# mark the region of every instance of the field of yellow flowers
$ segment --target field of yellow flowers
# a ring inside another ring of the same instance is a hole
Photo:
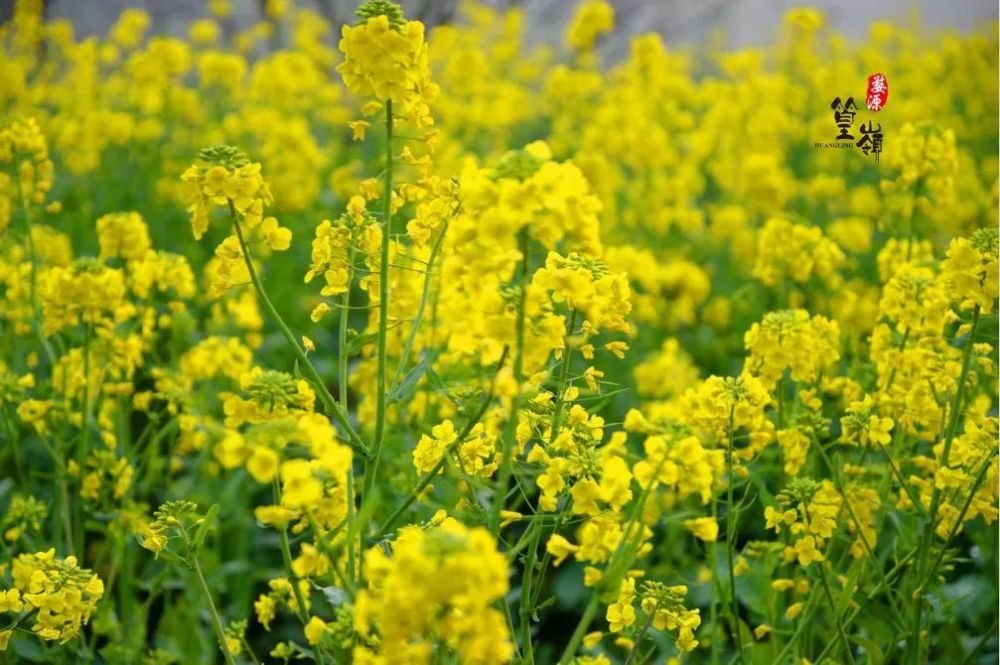
[[[620,62],[603,62],[594,45],[614,29],[613,8],[602,0],[583,0],[561,43],[526,47],[523,14],[466,3],[457,22],[428,29],[388,0],[365,1],[351,25],[330,25],[315,13],[268,0],[266,21],[238,33],[227,0],[212,0],[184,39],[154,35],[147,13],[127,9],[103,38],[77,38],[66,20],[44,21],[39,0],[20,0],[0,39],[0,663],[624,664],[989,663],[997,653],[998,25],[960,36],[879,23],[857,44],[831,32],[815,9],[791,9],[768,48],[670,50],[655,33],[636,37]]]

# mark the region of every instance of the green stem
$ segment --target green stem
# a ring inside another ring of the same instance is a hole
[[[394,391],[399,385],[412,351],[416,336],[421,326],[430,292],[430,287],[433,275],[433,267],[440,250],[445,235],[447,231],[446,222],[434,243],[426,265],[421,297],[415,317],[404,344],[400,359],[390,385]]]
[[[189,563],[195,574],[200,587],[207,602],[209,611],[212,621],[213,628],[227,664],[228,665],[235,665],[235,661],[228,648],[221,620],[213,600],[211,592],[205,579],[198,560],[197,552],[192,551],[191,543],[184,529],[178,530],[184,541],[185,547],[189,554]]]
[[[709,606],[709,617],[711,628],[710,661],[713,665],[717,665],[720,661],[720,643],[718,625],[718,605],[716,592],[719,586],[714,543],[706,543],[706,550],[711,578],[710,583]],[[717,516],[717,502],[713,495],[713,507],[712,514]]]
[[[339,401],[343,408],[347,410],[349,394],[348,371],[347,338],[350,306],[351,284],[350,281],[342,297],[342,307],[338,330],[338,377]],[[352,462],[348,469],[347,484],[347,520],[352,523],[355,510],[354,466]],[[353,585],[356,581],[355,550],[353,538],[349,538],[347,543],[348,553],[348,578]],[[355,256],[355,238],[352,230],[351,247],[349,254],[348,265],[349,275],[353,276]],[[362,532],[359,537],[363,539]]]
[[[559,661],[560,665],[568,665],[575,654],[596,612],[599,601],[599,594],[593,593],[576,628]]]
[[[534,576],[534,570],[537,558],[537,549],[539,544],[542,528],[538,527],[533,533],[527,553],[522,575],[522,585],[519,612],[522,648],[524,652],[526,663],[534,663],[533,643],[532,636],[532,618],[533,610],[531,601]]]
[[[923,506],[909,485],[903,477],[890,452],[882,443],[877,442],[877,444],[888,460],[891,470],[917,511],[923,516],[926,516]]]
[[[854,663],[853,655],[842,623],[838,615],[837,610],[829,584],[828,577],[823,562],[818,562],[821,580],[825,596],[830,607],[833,620],[834,620],[838,634],[844,650],[845,655],[849,663]]]
[[[375,426],[371,463],[365,474],[364,483],[365,489],[364,496],[366,501],[370,494],[374,484],[384,442],[386,419],[387,385],[387,347],[389,304],[389,263],[392,223],[393,168],[394,164],[393,147],[393,120],[392,99],[386,101],[385,111],[386,119],[386,142],[385,149],[386,163],[384,181],[383,208],[383,222],[379,271],[379,312],[377,350],[376,403]]]
[[[12,177],[16,183],[18,195],[22,208],[30,261],[29,293],[32,310],[32,325],[46,354],[52,367],[55,365],[55,355],[42,330],[41,317],[37,297],[37,258],[32,231],[32,224],[29,204],[24,194],[19,172],[15,172]]]
[[[885,577],[885,582],[878,583],[861,603],[852,610],[849,616],[842,620],[842,626],[849,627],[866,606],[883,591],[887,589],[892,579],[908,565],[911,559],[915,556],[915,552],[911,552],[901,559],[896,565]],[[785,662],[784,658],[791,649],[800,635],[802,625],[793,636],[774,662],[779,663]],[[834,647],[835,641],[829,641],[824,649],[815,660],[816,663],[823,663],[826,656]],[[803,612],[803,617],[811,618],[811,611],[808,606]],[[811,603],[814,596],[811,596],[807,602]],[[806,623],[805,619],[802,624]]]
[[[917,663],[921,662],[922,641],[922,614],[924,602],[923,596],[928,560],[930,543],[934,536],[934,529],[941,498],[940,491],[935,483],[932,493],[931,503],[923,534],[919,544],[916,571],[916,579],[919,584],[914,591],[915,605],[909,646],[907,651],[913,650],[915,656],[912,662]],[[961,417],[961,409],[975,336],[981,313],[981,307],[977,304],[974,309],[972,325],[963,354],[962,366],[951,411],[951,416],[938,468],[947,467],[951,448]]]
[[[86,466],[86,461],[90,451],[90,349],[92,332],[90,322],[84,325],[83,362],[84,377],[83,382],[82,425],[80,442],[76,457],[81,476]],[[82,558],[85,536],[85,529],[83,525],[82,502],[82,497],[76,496],[74,500],[75,510],[74,508],[75,521],[79,528],[76,533],[76,539],[74,547],[74,552],[79,552]]]
[[[298,584],[298,578],[294,572],[291,556],[289,540],[287,534],[287,529],[283,527],[279,531],[280,540],[283,563],[290,581],[298,610],[296,614],[304,626],[309,621],[308,612],[306,608],[305,601]]]
[[[659,607],[658,603],[648,614],[645,621],[637,635],[632,648],[629,653],[623,665],[631,665],[634,658],[639,651],[639,649],[654,618]]]
[[[816,446],[825,462],[830,469],[835,485],[854,524],[859,539],[872,563],[873,569],[879,576],[882,582],[887,583],[881,564],[866,537],[861,523],[846,493],[839,467],[835,465],[821,444],[817,441]],[[892,611],[898,621],[903,625],[902,614],[894,596],[890,595],[889,598]]]
[[[513,374],[516,385],[516,391],[511,400],[510,412],[504,433],[500,473],[494,495],[494,501],[491,509],[489,525],[492,533],[497,536],[499,530],[500,516],[513,472],[513,463],[512,459],[517,431],[517,423],[523,379],[523,353],[525,333],[525,305],[527,276],[529,271],[529,237],[526,225],[519,232],[519,243],[521,251],[521,259],[517,282],[517,304],[515,328],[515,348],[513,366]]]
[[[541,583],[545,576],[548,566],[551,561],[551,554],[546,550],[542,557],[541,563],[539,567],[538,580],[535,591],[534,596],[530,598],[531,608],[537,606],[542,587]],[[571,510],[572,502],[572,497],[570,496],[557,515],[552,532],[554,534],[558,533],[562,525],[566,515]]]
[[[733,496],[734,492],[734,467],[733,463],[734,449],[734,419],[735,405],[730,409],[728,429],[727,463],[728,469],[727,498],[727,524],[726,528],[727,560],[730,596],[730,616],[732,624],[732,628],[737,650],[737,659],[743,663],[743,646],[739,623],[738,604],[735,583],[734,551],[736,543],[736,526]]]
[[[564,357],[557,389],[558,391],[552,419],[552,423],[549,441],[550,444],[555,441],[561,427],[562,412],[564,408],[566,386],[570,369],[572,352],[569,338],[574,334],[577,320],[577,310],[571,312],[564,353]]]
[[[525,549],[532,540],[535,533],[543,524],[541,520],[532,519],[523,533],[515,545],[507,549],[505,553],[508,562],[512,562],[519,553]]]
[[[432,481],[444,466],[451,455],[461,445],[472,430],[485,414],[493,400],[497,373],[506,359],[508,349],[505,347],[498,362],[488,393],[479,409],[458,434],[455,439],[443,452],[440,458],[430,470],[425,474],[406,498],[393,512],[375,535],[373,541],[381,540],[393,529],[400,518]]]
[[[21,441],[16,429],[15,422],[5,404],[2,407],[3,416],[9,442],[15,463],[15,467],[17,476],[20,486],[27,487],[27,479],[25,475],[20,451]]]
[[[279,530],[280,543],[283,562],[298,609],[297,616],[304,627],[308,624],[309,617],[304,598],[298,584],[299,580],[293,569],[289,542],[287,534],[287,526],[282,526]],[[320,664],[325,662],[321,653],[318,648],[313,650],[314,660]],[[280,493],[275,480],[275,493],[276,503],[280,503]],[[330,565],[335,565],[332,559]]]
[[[954,538],[957,534],[972,503],[983,482],[990,467],[995,457],[991,454],[984,463],[978,474],[975,482],[960,512],[935,560],[931,565],[922,583],[919,588],[925,588],[933,580],[937,570],[940,565]]]
[[[560,665],[567,665],[574,656],[581,640],[592,620],[598,604],[601,590],[616,588],[622,578],[633,561],[641,545],[643,538],[643,528],[639,529],[634,543],[630,542],[629,536],[633,526],[639,521],[646,501],[658,483],[657,478],[663,465],[668,460],[665,454],[657,465],[647,485],[640,494],[632,514],[622,530],[622,536],[616,548],[609,558],[609,562],[601,579],[593,589],[585,611],[578,624],[569,643],[560,658]]]
[[[345,406],[336,403],[318,372],[283,319],[277,311],[267,294],[253,264],[234,205],[230,199],[229,206],[234,227],[251,281],[266,309],[292,350],[300,365],[316,388],[317,395],[328,414],[344,429],[352,446],[366,457],[370,457],[371,453],[349,422]]]

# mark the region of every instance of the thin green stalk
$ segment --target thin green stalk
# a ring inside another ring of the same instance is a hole
[[[297,606],[297,616],[304,627],[310,621],[304,598],[298,584],[299,580],[293,569],[289,542],[287,534],[287,526],[279,527],[280,546],[283,562]],[[325,662],[320,650],[316,647],[313,651],[315,661],[320,664]],[[280,503],[280,493],[276,480],[274,486],[276,503]]]
[[[967,657],[962,661],[961,665],[971,665],[976,657],[989,640],[993,639],[996,636],[998,627],[998,619],[995,619],[991,627],[970,651]]]
[[[345,406],[336,403],[318,372],[307,356],[292,332],[274,306],[267,294],[253,264],[234,205],[230,199],[229,206],[234,227],[251,281],[266,309],[292,350],[301,367],[316,388],[316,393],[325,410],[344,430],[352,446],[366,457],[370,457],[371,453],[349,422]]]
[[[820,452],[821,456],[830,469],[837,490],[843,498],[843,504],[846,508],[854,524],[859,538],[868,556],[872,562],[874,571],[879,575],[881,581],[886,581],[881,565],[863,530],[861,523],[855,512],[851,503],[847,496],[839,470],[822,446],[817,443],[816,447]],[[889,596],[890,604],[897,620],[903,625],[902,614],[894,596]]]
[[[915,508],[922,516],[926,516],[924,509],[918,498],[913,492],[909,485],[903,477],[901,472],[888,449],[882,443],[878,442],[877,444],[888,460],[890,467],[894,475],[908,496]]]
[[[349,319],[351,288],[349,283],[342,297],[342,309],[338,329],[338,378],[339,400],[344,409],[348,408],[349,389],[348,376],[347,336]],[[355,486],[354,467],[353,460],[348,469],[347,482],[347,518],[349,522],[353,521],[355,510]],[[356,581],[355,550],[353,538],[349,538],[347,543],[348,553],[348,578],[353,585]],[[356,253],[353,230],[349,254],[348,267],[351,275],[353,275],[355,257]],[[363,532],[359,532],[360,544],[363,544]]]
[[[534,576],[534,570],[537,558],[537,551],[542,530],[538,529],[533,536],[529,546],[523,576],[519,614],[521,619],[522,642],[526,660],[530,663],[534,662],[533,648],[531,636],[531,617],[533,612],[532,591]],[[570,316],[564,355],[557,387],[556,403],[554,408],[549,439],[550,444],[554,441],[559,432],[566,388],[571,364],[571,346],[568,339],[575,331],[577,312],[573,310]],[[523,336],[519,345],[523,346]],[[523,318],[523,305],[520,314]],[[497,501],[502,501],[502,497],[498,497]],[[539,586],[543,580],[539,577]]]
[[[571,365],[572,349],[568,339],[574,334],[576,325],[578,312],[574,309],[570,315],[570,320],[567,335],[567,342],[565,346],[563,363],[557,389],[556,403],[554,409],[549,440],[550,444],[555,441],[561,427],[562,412],[564,408],[566,386]]]
[[[283,563],[290,580],[297,607],[297,616],[304,626],[309,620],[304,599],[298,584],[298,578],[294,571],[292,564],[289,541],[286,528],[283,527],[279,529],[280,543]]]
[[[83,358],[83,369],[84,375],[83,382],[82,423],[81,436],[76,455],[76,460],[80,467],[80,472],[83,473],[90,450],[90,351],[92,331],[91,324],[87,323],[84,327]],[[79,552],[82,558],[84,551],[85,532],[83,516],[82,499],[75,496],[74,507],[75,522],[79,527],[76,533],[76,539],[74,547],[74,552]]]
[[[366,500],[374,486],[375,478],[383,447],[385,434],[387,393],[387,345],[389,305],[389,261],[391,234],[394,156],[393,155],[393,114],[391,99],[386,101],[385,112],[386,143],[385,148],[386,164],[384,180],[383,209],[383,223],[379,272],[379,313],[377,347],[376,406],[375,421],[375,430],[372,448],[372,460],[365,474],[364,483]]]
[[[417,311],[411,327],[404,344],[400,358],[390,386],[394,389],[399,385],[412,351],[416,336],[420,329],[429,297],[434,265],[444,239],[448,227],[446,221],[434,243],[426,264],[421,296]]]
[[[182,528],[179,532],[183,539],[186,551],[190,554],[189,561],[207,603],[214,630],[227,665],[235,665],[235,661],[228,648],[221,620],[213,600],[211,592],[205,579],[198,560],[197,552],[192,550],[191,543],[186,531]]]
[[[393,529],[400,518],[432,481],[445,465],[451,455],[465,440],[471,431],[486,413],[493,399],[495,392],[496,375],[506,359],[508,348],[505,347],[497,364],[490,387],[482,404],[478,410],[457,435],[455,440],[443,452],[440,458],[432,468],[425,474],[406,498],[393,512],[371,540],[376,541],[383,539]]]
[[[259,659],[256,655],[248,641],[246,640],[245,636],[241,636],[241,641],[243,645],[251,659],[254,665],[261,665],[261,661]]]
[[[534,596],[530,598],[531,607],[533,608],[537,605],[541,591],[541,583],[545,576],[548,566],[551,561],[551,554],[546,550],[542,557],[542,560],[539,567],[538,580]],[[566,514],[570,511],[572,504],[572,497],[570,496],[557,514],[555,524],[552,531],[553,534],[558,533],[561,527]]]
[[[640,629],[637,635],[632,648],[629,653],[623,665],[630,665],[638,652],[641,645],[652,622],[659,607],[658,603],[647,615],[647,617]]]
[[[906,261],[910,261],[912,257],[912,251],[915,233],[915,221],[918,202],[925,184],[925,180],[922,176],[914,184],[912,205],[908,219],[907,242]],[[921,162],[923,161],[926,150],[922,150]]]
[[[914,590],[915,605],[911,631],[911,640],[906,652],[914,651],[915,656],[912,662],[917,663],[921,662],[922,641],[922,616],[924,601],[923,595],[928,561],[930,543],[934,536],[934,530],[941,498],[940,490],[935,483],[932,493],[931,503],[923,534],[919,544],[916,571],[916,579],[919,585]],[[963,354],[962,366],[957,385],[941,457],[938,468],[947,467],[951,448],[961,417],[962,405],[975,337],[981,313],[981,307],[977,304],[974,309],[971,328]]]
[[[837,609],[829,584],[828,577],[822,561],[818,563],[820,573],[821,581],[825,596],[830,607],[832,617],[834,622],[848,662],[853,664],[854,660],[850,645],[840,618],[837,613]]]
[[[850,626],[864,608],[870,602],[891,584],[892,579],[908,565],[911,559],[916,555],[912,550],[907,556],[900,560],[896,565],[885,577],[886,583],[879,582],[872,590],[865,599],[860,602],[857,607],[850,611],[850,615],[842,620],[842,625],[846,627]],[[785,662],[784,658],[795,643],[801,632],[801,625],[774,662],[779,663]],[[835,641],[829,641],[824,649],[815,660],[816,663],[822,663],[827,654],[834,648]],[[808,606],[803,612],[803,617],[811,618],[811,611]],[[811,604],[815,596],[811,596],[807,603]],[[805,619],[802,623],[806,623]]]
[[[706,543],[706,550],[711,578],[710,582],[709,605],[709,618],[712,631],[710,646],[710,661],[713,665],[717,665],[720,661],[720,643],[718,625],[718,605],[716,591],[719,585],[716,562],[715,549],[712,543]],[[717,502],[713,495],[713,507],[712,514],[717,516]]]
[[[773,662],[776,663],[787,663],[786,658],[797,643],[800,637],[805,630],[806,626],[811,623],[812,615],[814,611],[815,596],[810,596],[807,600],[800,616],[794,632]],[[815,662],[822,663],[822,657]]]
[[[30,261],[29,294],[32,310],[32,323],[41,344],[52,367],[55,367],[55,355],[49,342],[46,338],[42,329],[40,312],[37,297],[37,258],[32,231],[32,224],[29,204],[24,194],[20,174],[15,172],[12,177],[16,184],[18,195],[22,208]]]
[[[599,595],[596,593],[592,593],[584,612],[571,637],[559,661],[560,665],[568,665],[573,656],[576,652],[596,612],[599,601]]]
[[[609,559],[609,563],[602,578],[594,587],[584,613],[579,621],[571,639],[561,655],[560,665],[567,665],[574,656],[584,635],[592,620],[598,604],[601,589],[610,585],[610,581],[618,582],[634,559],[626,559],[625,552],[631,548],[631,557],[634,557],[642,543],[643,529],[638,529],[637,541],[633,544],[628,541],[632,527],[640,519],[646,501],[658,483],[657,478],[664,463],[668,459],[665,454],[653,472],[650,481],[640,494],[633,512],[622,531],[623,535]]]
[[[853,655],[843,626],[837,611],[836,603],[833,598],[823,560],[818,563],[821,582],[825,596],[829,604],[832,618],[834,622],[847,659],[850,663],[854,663]],[[809,508],[805,508],[805,518],[810,524],[812,521],[808,509]]]
[[[976,480],[960,512],[936,558],[930,567],[922,583],[919,588],[925,588],[933,580],[937,570],[956,535],[961,527],[965,517],[976,495],[979,490],[994,459],[994,455],[991,454],[982,466],[976,478]]]
[[[532,620],[533,610],[531,601],[535,567],[542,528],[538,527],[533,534],[528,548],[522,575],[521,594],[519,612],[522,649],[523,649],[526,663],[534,663],[533,642],[531,633],[532,629]]]
[[[542,527],[542,521],[532,519],[516,544],[508,549],[505,553],[508,562],[512,562],[520,552],[526,548],[533,537],[535,532]]]
[[[60,462],[56,472],[58,476],[58,482],[60,494],[60,514],[63,527],[65,541],[65,545],[70,555],[75,555],[75,540],[73,534],[72,523],[70,515],[70,501],[68,488],[67,473],[64,465]]]
[[[726,528],[727,562],[730,592],[730,616],[732,624],[732,628],[737,650],[738,661],[743,662],[743,646],[739,623],[738,603],[735,584],[734,550],[736,543],[735,532],[736,524],[733,498],[734,488],[734,469],[733,460],[735,443],[734,438],[734,421],[735,405],[730,409],[728,429],[727,463],[728,471],[727,496],[727,524]]]
[[[526,226],[519,231],[519,243],[522,255],[518,275],[515,332],[515,346],[513,366],[513,374],[516,385],[516,391],[511,400],[510,412],[504,432],[500,472],[494,495],[494,500],[491,510],[489,524],[490,530],[495,535],[499,534],[500,514],[505,500],[513,470],[513,455],[523,378],[523,355],[525,332],[525,286],[529,269],[529,236]]]
[[[212,598],[211,593],[206,582],[199,563],[197,557],[193,557],[192,562],[194,571],[202,591],[207,601],[214,629],[222,651],[228,665],[236,665],[233,657],[228,648],[220,619]]]
[[[2,405],[3,416],[11,451],[15,462],[15,468],[20,487],[26,487],[27,479],[24,470],[20,452],[20,446],[21,442],[14,425],[14,421],[7,408],[6,405]]]

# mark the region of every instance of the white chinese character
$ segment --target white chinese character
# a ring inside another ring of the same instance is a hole
[[[867,105],[868,109],[874,111],[878,111],[881,109],[882,103],[881,97],[877,94],[873,94],[867,98]]]
[[[876,75],[873,80],[871,86],[871,90],[875,93],[882,93],[886,91],[886,84],[884,76],[880,75]]]

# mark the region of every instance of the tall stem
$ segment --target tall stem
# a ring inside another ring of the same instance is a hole
[[[847,659],[849,663],[853,664],[854,660],[850,645],[840,618],[837,612],[837,607],[832,595],[824,563],[823,561],[816,563],[819,567],[822,586],[829,606],[831,611],[831,615],[834,622]]]
[[[730,410],[728,429],[727,463],[728,471],[727,498],[727,524],[726,528],[727,560],[730,594],[730,615],[732,623],[732,628],[737,650],[737,659],[743,663],[743,646],[739,623],[738,608],[735,580],[734,551],[736,543],[735,532],[736,525],[733,496],[734,492],[734,467],[733,463],[734,443],[734,407]]]
[[[489,526],[492,533],[498,534],[500,521],[500,512],[503,507],[513,469],[513,459],[514,443],[517,433],[517,422],[523,378],[523,352],[525,332],[525,311],[526,285],[529,268],[529,238],[527,225],[520,230],[518,235],[521,254],[520,268],[517,275],[517,281],[515,335],[515,346],[513,366],[513,374],[516,385],[516,391],[511,400],[510,412],[504,434],[500,473],[491,510]]]
[[[631,516],[622,530],[622,535],[617,546],[611,555],[603,576],[594,586],[587,606],[578,624],[568,645],[564,650],[560,659],[560,665],[567,665],[572,660],[581,641],[594,616],[602,589],[615,588],[638,552],[643,539],[641,526],[636,535],[636,539],[633,543],[629,537],[633,527],[640,520],[646,501],[658,483],[657,478],[668,456],[664,455],[651,475],[648,483],[641,493]]]
[[[413,490],[409,492],[406,498],[394,511],[371,540],[378,541],[391,532],[395,525],[408,508],[413,504],[445,465],[450,457],[465,441],[471,431],[487,412],[495,394],[496,376],[506,359],[508,348],[505,347],[498,362],[488,391],[482,403],[476,413],[470,418],[451,444],[443,451],[441,456],[435,464],[421,479]]]
[[[385,129],[386,133],[385,155],[386,159],[383,201],[383,221],[380,264],[379,269],[379,317],[378,326],[375,431],[372,450],[373,460],[366,471],[364,480],[365,488],[364,499],[367,500],[373,487],[383,447],[385,431],[387,392],[386,388],[387,370],[387,344],[389,297],[389,259],[391,238],[393,169],[393,120],[392,103],[391,99],[386,101],[385,111],[386,119]]]
[[[304,628],[310,620],[304,597],[299,586],[299,580],[293,568],[289,541],[287,533],[287,525],[283,525],[279,528],[280,546],[284,567],[290,583],[298,610],[296,614]],[[273,484],[275,503],[281,505],[280,489],[276,479]],[[315,661],[320,664],[325,662],[320,651],[317,647],[313,652]]]
[[[571,637],[570,641],[567,645],[560,659],[560,665],[567,665],[576,653],[580,643],[596,612],[599,601],[599,595],[596,593],[592,593],[584,612]]]
[[[932,581],[952,542],[962,525],[966,515],[989,470],[994,458],[990,453],[980,469],[960,512],[950,530],[948,535],[935,560],[931,565],[920,588],[924,587]]]
[[[929,581],[926,575],[929,553],[930,543],[934,536],[936,518],[940,506],[941,494],[939,488],[934,484],[929,511],[924,530],[919,544],[916,571],[917,586],[914,591],[915,605],[911,630],[910,645],[907,650],[915,653],[914,663],[921,663],[922,639],[922,614],[924,602],[924,588]],[[963,355],[962,366],[957,385],[941,457],[937,468],[947,467],[951,448],[961,417],[962,403],[976,333],[981,313],[981,307],[977,304],[974,309],[972,325]]]
[[[565,404],[565,395],[571,363],[572,350],[570,340],[575,331],[578,313],[575,309],[571,312],[567,336],[567,341],[565,347],[562,367],[557,389],[556,402],[553,414],[549,443],[554,442],[561,427],[562,412]]]
[[[340,403],[344,409],[348,408],[349,387],[348,380],[347,336],[350,308],[351,282],[350,281],[342,297],[342,307],[338,330],[338,377],[339,399]],[[355,506],[355,489],[354,466],[353,461],[348,469],[347,484],[347,518],[349,523],[353,523]],[[355,555],[355,549],[353,538],[349,538],[347,543],[348,551],[348,572],[347,576],[352,585],[356,582]],[[352,230],[351,247],[349,252],[348,267],[349,275],[353,275],[355,256],[355,238]],[[363,533],[359,533],[359,538],[363,539]]]
[[[279,529],[280,543],[283,563],[290,580],[298,611],[295,613],[304,626],[308,621],[308,612],[306,608],[305,601],[298,583],[298,578],[293,569],[289,541],[287,533],[287,528],[283,527]]]
[[[185,547],[189,554],[188,559],[207,603],[214,631],[226,661],[227,665],[236,665],[227,645],[221,620],[213,600],[211,592],[205,579],[198,560],[197,552],[192,550],[191,542],[185,530],[181,528],[179,532],[183,539]]]
[[[253,264],[235,207],[230,199],[229,206],[234,227],[251,281],[267,311],[278,327],[302,368],[316,388],[316,393],[325,410],[344,430],[353,447],[367,457],[371,456],[370,452],[348,420],[345,406],[336,403],[318,372],[283,319],[277,311],[267,294]]]
[[[81,435],[75,459],[80,466],[80,472],[83,473],[90,450],[90,349],[92,333],[90,323],[84,323],[83,362],[84,376],[82,402],[82,424]],[[85,529],[82,511],[82,498],[77,496],[74,501],[75,507],[74,511],[75,521],[79,526],[77,532],[73,551],[78,553],[82,559],[84,552]]]
[[[440,232],[434,243],[426,264],[421,296],[415,317],[406,338],[393,379],[389,385],[393,390],[399,386],[410,357],[415,340],[421,326],[430,294],[430,287],[433,275],[433,268],[443,242],[448,226],[444,223]]]
[[[41,344],[51,365],[55,366],[55,356],[51,346],[45,336],[41,324],[41,317],[37,297],[37,258],[32,231],[30,207],[24,193],[19,172],[13,175],[22,209],[30,262],[29,294],[32,311],[32,323]]]

